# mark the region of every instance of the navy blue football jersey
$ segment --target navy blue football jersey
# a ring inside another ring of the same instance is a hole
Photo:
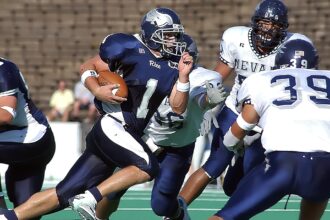
[[[32,124],[37,124],[44,125],[45,127],[49,126],[47,120],[43,113],[36,107],[32,101],[29,96],[28,88],[23,77],[23,76],[15,64],[8,60],[0,58],[0,96],[15,96],[17,99],[16,115],[8,128],[14,128],[14,129],[26,127]],[[3,127],[1,130],[4,131]]]
[[[107,103],[96,102],[99,108],[101,107],[101,113],[108,113],[123,121],[136,132],[141,135],[149,120],[164,98],[170,94],[173,86],[178,78],[178,72],[177,65],[173,62],[167,59],[156,57],[142,42],[138,35],[130,35],[119,33],[106,36],[100,47],[100,56],[103,61],[109,64],[109,69],[122,75],[128,87],[129,93],[126,101],[119,105],[115,105]]]

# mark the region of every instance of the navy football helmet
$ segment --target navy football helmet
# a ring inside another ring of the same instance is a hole
[[[267,50],[271,50],[280,44],[287,35],[287,29],[289,25],[288,21],[287,8],[282,1],[278,0],[262,0],[257,6],[251,20],[252,32],[252,40],[255,47],[260,47]]]
[[[279,49],[276,55],[275,60],[275,65],[274,69],[289,68],[298,68],[313,69],[317,69],[318,63],[318,59],[319,57],[316,49],[310,42],[300,39],[296,39],[294,40],[290,40],[284,43]]]
[[[199,54],[196,43],[195,42],[192,37],[187,34],[184,34],[183,36],[183,40],[186,45],[186,47],[185,51],[187,51],[193,58],[194,63],[196,63],[198,59],[199,55]]]
[[[166,8],[157,8],[148,12],[143,18],[141,24],[141,37],[143,41],[149,48],[160,52],[162,56],[168,57],[172,55],[177,56],[181,56],[185,48],[185,43],[183,43],[183,37],[184,29],[179,17],[173,10]]]

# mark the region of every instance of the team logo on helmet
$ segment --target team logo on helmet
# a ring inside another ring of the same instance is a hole
[[[153,10],[147,14],[146,19],[146,21],[153,23],[159,27],[163,27],[167,25],[173,25],[173,21],[171,17],[168,14],[164,14],[160,13],[155,9]]]

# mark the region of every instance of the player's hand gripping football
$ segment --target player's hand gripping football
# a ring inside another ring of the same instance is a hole
[[[115,95],[114,96],[115,92],[113,92],[119,88],[119,84],[108,84],[110,85],[101,86],[96,89],[93,94],[99,100],[104,102],[108,102],[114,104],[119,104],[128,99],[124,98]]]
[[[192,69],[193,65],[193,58],[188,52],[184,52],[182,55],[178,65],[179,75],[179,81],[182,82],[188,82],[189,80],[189,75]]]

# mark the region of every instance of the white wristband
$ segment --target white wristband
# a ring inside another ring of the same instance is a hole
[[[16,115],[16,110],[14,108],[7,106],[1,106],[0,108],[6,111],[12,115],[13,117],[14,119]]]
[[[226,134],[224,136],[223,144],[229,149],[238,144],[240,140],[241,139],[239,139],[233,135],[231,131],[231,127],[230,127]]]
[[[185,83],[181,83],[178,79],[177,84],[177,90],[181,92],[188,92],[190,89],[190,82]]]
[[[243,119],[242,114],[239,114],[239,115],[236,121],[240,128],[242,128],[244,130],[249,131],[253,129],[256,125],[255,124],[251,124],[247,122]]]
[[[92,70],[86,70],[81,76],[81,81],[85,86],[85,82],[88,77],[98,77],[98,75],[96,71]]]

